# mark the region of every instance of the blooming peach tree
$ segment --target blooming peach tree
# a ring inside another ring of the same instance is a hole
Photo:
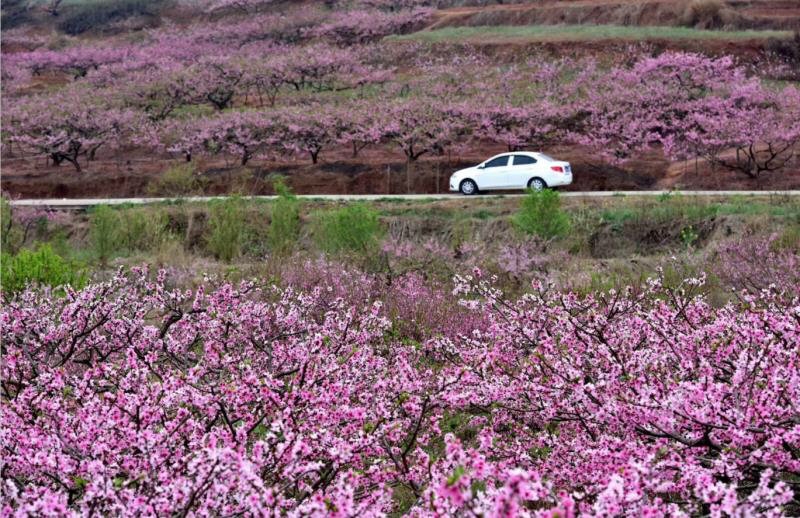
[[[1,423],[3,515],[255,515],[376,516],[399,511],[416,516],[495,516],[783,515],[800,511],[800,414],[800,307],[797,300],[771,292],[741,293],[739,301],[716,309],[697,293],[703,279],[691,279],[675,289],[654,280],[640,289],[582,297],[550,290],[538,283],[519,299],[508,299],[478,272],[456,280],[454,294],[474,317],[472,329],[409,341],[397,336],[382,304],[363,291],[335,287],[349,276],[306,292],[249,282],[188,290],[170,289],[162,272],[155,279],[143,269],[58,296],[46,289],[33,289],[3,303],[0,319],[3,346]],[[422,296],[411,289],[408,300]]]

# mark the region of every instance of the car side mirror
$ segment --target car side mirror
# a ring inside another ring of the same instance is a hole
[[[481,164],[476,167],[479,169],[484,169],[485,167],[485,165],[483,164]]]

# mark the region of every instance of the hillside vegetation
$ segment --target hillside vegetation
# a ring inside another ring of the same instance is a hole
[[[279,184],[280,198],[266,203],[233,198],[211,204],[167,204],[144,207],[96,208],[82,215],[3,206],[2,310],[3,384],[4,505],[20,514],[214,514],[271,515],[277,507],[290,516],[505,516],[637,516],[645,512],[693,515],[707,508],[743,515],[794,516],[800,507],[797,479],[798,319],[800,287],[800,204],[792,197],[741,197],[695,200],[674,193],[658,198],[559,199],[555,192],[532,193],[524,200],[505,198],[408,202],[387,200],[355,205],[298,200]],[[42,456],[60,459],[56,465],[40,462]]]
[[[666,516],[797,516],[800,511],[800,206],[795,195],[687,196],[680,188],[728,189],[797,188],[800,183],[800,41],[797,3],[780,0],[544,0],[516,4],[479,0],[40,0],[2,2],[2,189],[0,197],[0,488],[3,516],[28,517],[504,517],[563,518]],[[450,173],[501,150],[541,150],[572,163],[575,189],[668,189],[660,196],[565,197],[549,189],[514,196],[335,202],[297,197],[295,193],[439,192],[448,188]],[[167,203],[60,211],[11,203],[13,197],[178,196]],[[201,204],[181,196],[230,193]]]

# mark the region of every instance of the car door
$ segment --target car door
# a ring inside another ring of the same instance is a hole
[[[515,154],[512,158],[512,164],[510,167],[509,180],[510,184],[507,188],[522,189],[526,188],[529,180],[534,176],[538,176],[535,172],[535,168],[537,161],[535,158],[527,155]]]
[[[496,157],[484,163],[481,172],[478,176],[478,180],[479,189],[485,190],[500,189],[508,188],[509,182],[508,174],[509,172],[509,155]]]

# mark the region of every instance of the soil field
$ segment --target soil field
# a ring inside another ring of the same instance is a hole
[[[412,163],[409,178],[406,163],[401,154],[387,148],[366,149],[354,160],[344,148],[321,155],[320,163],[313,165],[303,157],[279,162],[257,162],[244,168],[222,160],[196,160],[197,189],[182,194],[272,194],[272,176],[283,175],[297,194],[393,194],[416,193],[427,194],[447,192],[449,177],[455,170],[473,165],[496,153],[505,152],[503,147],[483,144],[466,154],[421,159]],[[14,197],[29,198],[75,198],[152,196],[176,194],[165,191],[159,180],[167,168],[184,162],[166,157],[147,156],[134,150],[124,153],[125,158],[101,155],[78,173],[68,166],[55,167],[40,160],[8,158],[3,159],[2,189]],[[800,160],[796,158],[790,166],[777,173],[765,174],[757,181],[731,171],[713,171],[703,162],[669,163],[658,153],[651,153],[621,167],[613,167],[580,148],[564,146],[544,151],[572,163],[575,183],[563,189],[569,191],[639,190],[674,189],[783,190],[800,188]]]

